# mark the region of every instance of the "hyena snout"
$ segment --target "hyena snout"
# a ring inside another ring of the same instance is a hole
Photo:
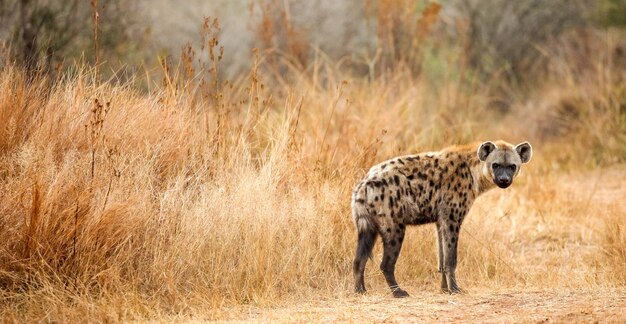
[[[515,173],[518,168],[516,164],[506,164],[492,163],[493,177],[493,182],[499,187],[504,189],[508,187],[512,184]]]
[[[504,175],[496,177],[495,182],[496,185],[502,189],[507,188],[512,184],[512,178],[508,176]]]

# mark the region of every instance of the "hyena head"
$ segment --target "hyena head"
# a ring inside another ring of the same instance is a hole
[[[521,164],[527,163],[531,159],[532,153],[532,147],[528,142],[524,142],[515,146],[503,141],[498,141],[495,143],[488,141],[480,145],[477,152],[479,160],[484,162],[483,175],[489,179],[500,188],[506,188],[510,186],[513,180],[519,173]]]

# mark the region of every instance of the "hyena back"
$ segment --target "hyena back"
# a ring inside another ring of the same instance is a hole
[[[475,200],[480,194],[495,187],[506,188],[511,185],[513,178],[519,174],[520,166],[530,160],[532,153],[530,144],[525,142],[515,146],[502,141],[471,145],[450,147],[441,151],[398,157],[373,166],[364,178],[356,184],[352,197],[352,207],[353,217],[358,233],[358,241],[353,268],[356,293],[362,293],[366,291],[364,283],[364,272],[367,260],[371,255],[377,236],[381,237],[383,244],[383,257],[380,267],[395,297],[407,297],[407,293],[399,287],[394,275],[395,265],[403,243],[406,226],[435,223],[437,228],[439,269],[441,275],[441,288],[444,293],[460,293],[455,277],[459,231],[464,218]]]

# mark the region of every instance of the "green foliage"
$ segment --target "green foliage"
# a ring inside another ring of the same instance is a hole
[[[626,28],[626,0],[601,0],[598,4],[598,9],[594,19],[597,22],[601,25],[607,27],[617,27]]]
[[[68,59],[78,59],[82,57],[89,59],[94,58],[93,31],[93,8],[89,1],[79,0],[5,0],[0,3],[0,43],[10,44],[10,51],[11,61],[21,62],[29,71],[36,70],[49,72],[57,68],[57,65]],[[106,1],[106,5],[98,6],[99,21],[98,32],[101,52],[100,56],[104,58],[111,57],[122,58],[127,57],[127,47],[123,44],[138,43],[129,32],[134,24],[132,5],[120,0]]]
[[[518,82],[535,70],[545,69],[545,60],[538,48],[558,37],[573,27],[586,25],[585,12],[591,7],[583,0],[556,0],[552,1],[532,0],[521,0],[517,1],[501,0],[486,1],[482,0],[457,0],[450,4],[466,24],[457,26],[461,30],[460,37],[465,37],[465,49],[469,64],[486,78],[491,78],[495,74],[504,75],[509,81]]]

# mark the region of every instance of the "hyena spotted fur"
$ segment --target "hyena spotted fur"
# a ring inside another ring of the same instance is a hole
[[[408,293],[399,287],[394,275],[395,265],[403,243],[406,226],[435,223],[437,231],[439,268],[441,275],[441,291],[448,293],[460,293],[455,277],[460,227],[472,204],[479,195],[494,187],[507,188],[519,173],[521,164],[528,163],[532,154],[531,144],[525,142],[515,146],[503,141],[481,143],[480,144],[450,147],[438,152],[431,152],[398,157],[381,163],[372,167],[364,178],[356,184],[352,197],[352,207],[353,217],[358,233],[358,243],[353,268],[356,293],[365,293],[364,272],[367,260],[371,257],[373,246],[378,236],[382,238],[384,252],[380,267],[391,290],[394,297],[407,297]]]

